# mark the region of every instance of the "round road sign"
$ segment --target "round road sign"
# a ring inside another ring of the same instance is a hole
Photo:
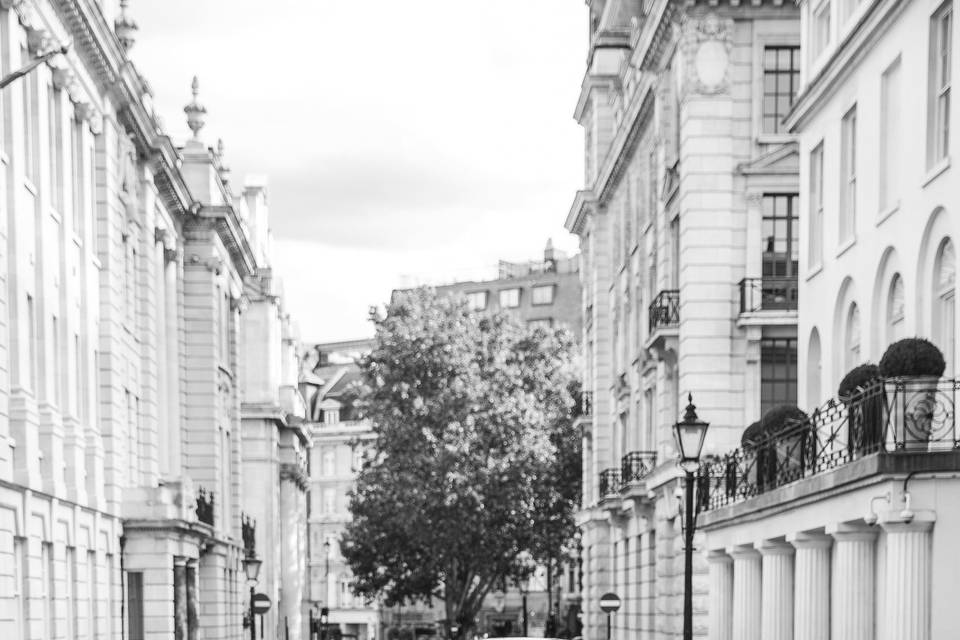
[[[253,597],[253,602],[252,604],[254,612],[261,615],[267,613],[271,607],[271,599],[266,594],[260,593],[256,593]]]
[[[600,607],[604,612],[609,613],[617,611],[619,609],[621,602],[619,596],[612,592],[608,592],[601,596],[600,601]]]

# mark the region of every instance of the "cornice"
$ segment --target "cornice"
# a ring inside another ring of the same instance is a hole
[[[897,15],[910,3],[905,0],[881,0],[870,5],[847,35],[830,55],[829,59],[806,85],[795,101],[793,107],[784,119],[784,123],[790,133],[795,133],[815,115],[829,93],[847,81],[858,68],[863,59],[895,21]]]
[[[651,14],[643,29],[633,56],[637,61],[636,66],[645,71],[652,71],[658,68],[663,57],[664,51],[674,38],[673,20],[678,9],[674,0],[661,0]]]
[[[577,235],[581,235],[585,227],[587,219],[591,212],[597,201],[592,190],[580,190],[576,194],[572,203],[565,222],[565,227],[569,232]]]
[[[248,239],[241,226],[234,207],[230,205],[201,205],[198,210],[198,217],[213,222],[215,230],[228,251],[235,266],[242,279],[256,272],[256,261]]]
[[[574,118],[577,122],[581,122],[587,109],[590,94],[596,89],[604,89],[610,92],[619,90],[621,85],[621,80],[619,76],[615,74],[593,74],[588,71],[585,75],[581,85],[581,91],[574,113]]]
[[[621,128],[611,145],[594,187],[599,202],[603,202],[610,196],[610,192],[617,184],[630,162],[630,155],[639,141],[642,133],[652,118],[654,105],[653,82],[651,77],[647,76],[644,80],[642,85],[635,94],[628,117],[630,124],[629,128]]]

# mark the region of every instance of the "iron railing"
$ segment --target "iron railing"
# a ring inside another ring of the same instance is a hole
[[[615,468],[610,468],[601,472],[599,478],[599,492],[601,499],[609,496],[618,495],[620,490],[620,470]]]
[[[241,531],[244,549],[245,553],[245,557],[250,558],[256,556],[255,534],[256,522],[245,513],[241,513]]]
[[[581,391],[576,401],[575,413],[575,417],[584,417],[592,415],[593,407],[593,391]]]
[[[880,380],[844,401],[834,399],[818,409],[805,421],[788,423],[778,433],[767,436],[755,443],[749,443],[703,465],[698,482],[699,497],[705,509],[712,509],[739,502],[801,479],[822,473],[874,453],[927,452],[960,450],[955,412],[956,398],[960,383],[953,379],[935,379],[892,379]]]
[[[214,526],[214,496],[213,492],[201,487],[197,489],[196,500],[196,515],[198,520],[203,523]]]
[[[798,310],[798,285],[796,276],[773,277],[769,276],[760,278],[746,278],[740,281],[740,313],[774,310]]]
[[[651,333],[662,327],[677,326],[680,320],[679,307],[679,290],[663,290],[654,298],[649,307],[649,329]]]
[[[652,451],[632,451],[622,457],[620,475],[623,488],[630,484],[640,482],[655,468],[657,456],[656,452]]]

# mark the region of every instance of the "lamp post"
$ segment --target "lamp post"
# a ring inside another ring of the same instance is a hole
[[[253,554],[248,554],[242,562],[243,566],[250,588],[249,614],[250,632],[250,640],[255,640],[255,614],[254,609],[255,587],[257,583],[262,561]]]
[[[528,576],[518,580],[518,586],[520,590],[522,599],[522,625],[523,637],[528,637],[528,610],[527,595],[529,587],[529,578]]]
[[[698,505],[695,505],[694,495],[695,489],[695,473],[700,469],[700,458],[706,434],[709,424],[698,418],[695,406],[692,402],[692,394],[688,394],[688,403],[682,420],[674,425],[674,434],[679,453],[678,464],[685,474],[685,508],[683,516],[685,523],[685,560],[684,585],[683,640],[692,640],[692,573],[693,543]]]
[[[323,543],[325,560],[325,577],[324,584],[325,590],[324,599],[327,605],[321,609],[320,628],[320,636],[321,640],[326,640],[328,633],[327,633],[329,610],[332,603],[329,573],[330,564],[331,544],[328,538]]]

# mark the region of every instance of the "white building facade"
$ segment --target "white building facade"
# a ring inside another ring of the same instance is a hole
[[[743,430],[773,406],[796,403],[796,333],[799,236],[797,145],[781,123],[793,102],[800,79],[800,13],[792,3],[682,3],[652,0],[588,1],[591,22],[588,64],[575,116],[585,129],[585,189],[576,195],[566,227],[581,238],[584,303],[584,452],[583,501],[581,510],[584,638],[605,638],[606,616],[598,609],[601,594],[616,591],[623,604],[612,620],[615,639],[679,637],[682,624],[683,558],[672,428],[691,392],[701,416],[713,423],[705,449],[716,454],[739,443]],[[706,626],[707,565],[700,560],[695,567],[695,625],[701,632]]]
[[[959,142],[950,125],[959,116],[949,94],[957,62],[955,2],[802,1],[803,71],[799,97],[785,124],[799,136],[801,187],[800,226],[799,399],[810,418],[766,447],[766,456],[744,449],[733,451],[708,468],[710,484],[702,523],[710,569],[709,638],[932,639],[956,636],[951,596],[960,586],[955,568],[958,503],[955,402],[956,344],[955,253],[960,197],[950,157]],[[889,379],[857,396],[838,398],[838,383],[856,365],[879,361],[890,344],[912,335],[927,338],[943,352],[947,367],[941,379]]]
[[[5,76],[45,52],[72,41],[69,52],[51,58],[0,92],[0,245],[3,249],[0,326],[0,632],[13,639],[95,638],[222,639],[242,637],[247,590],[241,561],[251,545],[266,552],[265,528],[280,525],[275,516],[263,519],[245,549],[241,513],[252,506],[244,496],[246,401],[262,351],[281,361],[281,335],[244,332],[246,308],[257,304],[255,293],[269,287],[267,213],[248,202],[257,189],[234,196],[222,155],[199,140],[205,111],[195,98],[185,109],[195,138],[179,149],[172,143],[152,109],[150,90],[127,56],[137,27],[118,3],[12,0],[0,3],[0,69]],[[283,401],[282,376],[275,376],[271,396],[285,423],[298,413],[296,400]],[[298,611],[301,597],[293,588],[274,603],[293,596]],[[276,339],[276,349],[260,349],[259,342]],[[303,449],[302,435],[288,446]]]

